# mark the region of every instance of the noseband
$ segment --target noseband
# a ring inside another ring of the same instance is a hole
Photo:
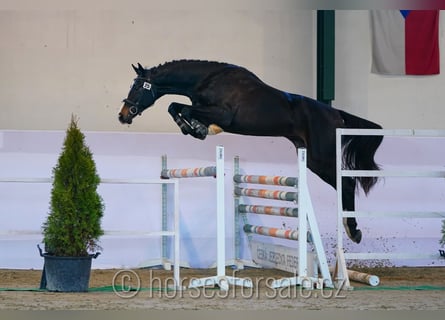
[[[152,84],[145,78],[136,78],[135,81],[140,80],[144,80],[143,86],[142,87],[144,90],[137,102],[135,102],[127,98],[123,100],[123,102],[129,105],[130,105],[129,112],[133,116],[138,114],[142,111],[139,111],[139,107],[141,107],[141,103],[146,97],[146,93],[150,92],[153,98],[154,99],[155,99],[155,95],[152,89]]]

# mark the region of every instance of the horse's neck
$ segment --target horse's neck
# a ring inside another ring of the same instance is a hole
[[[169,81],[157,82],[156,85],[159,96],[160,97],[164,95],[172,94],[177,95],[190,96],[192,88],[195,86],[196,81],[191,83],[190,79],[187,81],[182,82],[180,81]]]
[[[154,80],[154,82],[158,88],[160,95],[172,94],[183,95],[190,97],[193,93],[196,87],[196,84],[203,80],[210,74],[215,71],[216,67],[220,69],[222,65],[216,65],[211,68],[202,69],[202,65],[190,63],[182,65],[181,68],[166,68],[166,70],[158,70]]]

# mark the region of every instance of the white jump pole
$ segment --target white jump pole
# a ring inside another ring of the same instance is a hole
[[[225,277],[225,207],[224,184],[224,148],[221,146],[216,146],[216,175],[217,179],[216,183],[217,201],[217,277]]]
[[[367,284],[371,286],[375,286],[379,285],[380,281],[380,278],[376,275],[366,273],[348,269],[346,269],[346,272],[350,280]],[[330,268],[330,271],[334,273],[336,272],[335,267],[331,267],[333,268]]]

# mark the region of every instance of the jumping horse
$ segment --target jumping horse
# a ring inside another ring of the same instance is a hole
[[[332,187],[336,188],[336,128],[364,128],[381,129],[380,125],[337,109],[305,96],[285,92],[272,87],[263,82],[253,73],[242,67],[226,63],[191,60],[181,60],[168,62],[146,70],[141,64],[132,66],[137,75],[118,115],[120,123],[131,124],[134,117],[141,114],[146,109],[154,104],[156,100],[165,95],[170,94],[187,96],[191,101],[191,105],[174,102],[170,104],[168,111],[183,133],[199,139],[205,139],[207,135],[219,133],[223,131],[236,134],[259,136],[282,136],[291,141],[297,149],[301,147],[307,148],[307,167]],[[375,153],[383,138],[379,136],[344,136],[342,143],[344,169],[379,170],[374,160]],[[378,180],[374,177],[343,177],[343,210],[354,211],[356,186],[358,181],[366,195]],[[343,220],[346,232],[351,240],[357,243],[361,242],[362,234],[358,228],[355,218],[347,218]]]

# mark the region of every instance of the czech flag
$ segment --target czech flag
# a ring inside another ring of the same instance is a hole
[[[431,75],[440,73],[439,52],[439,10],[377,10],[371,11],[372,63],[372,73],[392,75]]]

